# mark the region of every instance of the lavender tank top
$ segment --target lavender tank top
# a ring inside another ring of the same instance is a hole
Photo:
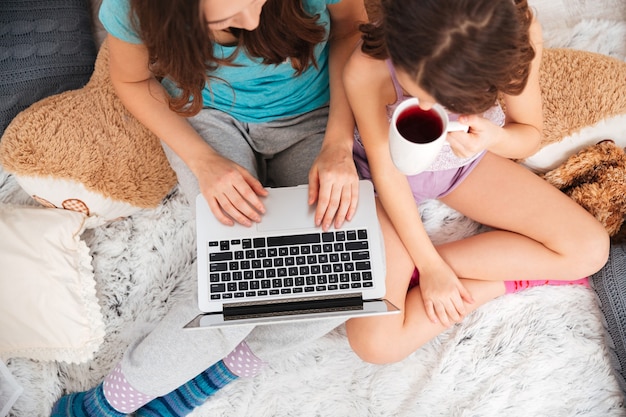
[[[445,143],[436,159],[426,171],[442,171],[461,167],[470,163],[484,153],[484,151],[470,157],[464,158],[457,157],[452,150],[449,144]],[[387,115],[389,122],[391,122],[393,111],[400,103],[412,97],[404,95],[402,88],[397,80],[395,69],[390,60],[385,60],[389,70],[396,94],[397,98],[395,102],[387,106]],[[500,106],[497,102],[493,107],[486,111],[482,116],[500,127],[504,125],[505,119],[505,114]],[[457,120],[460,115],[448,112],[449,120]],[[363,146],[357,130],[355,133],[355,139]]]

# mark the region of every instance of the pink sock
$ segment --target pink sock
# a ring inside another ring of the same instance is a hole
[[[126,379],[122,372],[121,365],[119,364],[104,378],[103,389],[104,395],[109,404],[119,412],[128,414],[135,411],[152,400],[154,397],[142,393],[134,389]]]
[[[509,294],[513,293],[529,288],[537,286],[550,285],[581,285],[590,288],[589,283],[587,277],[580,279],[571,281],[549,280],[531,280],[509,281],[504,281],[505,287],[505,294]]]
[[[223,359],[224,363],[233,374],[242,377],[251,377],[256,375],[265,367],[266,363],[255,355],[248,346],[246,342],[242,341],[237,347]]]

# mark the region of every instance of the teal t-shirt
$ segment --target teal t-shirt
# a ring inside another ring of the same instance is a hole
[[[221,66],[210,75],[228,81],[210,80],[211,90],[206,85],[203,91],[204,106],[221,110],[244,122],[255,123],[277,120],[309,112],[329,103],[328,46],[326,40],[316,46],[315,53],[318,67],[310,66],[298,77],[290,63],[286,62],[278,65],[263,65],[260,58],[251,58],[243,51],[239,52],[234,62],[240,66]],[[104,27],[112,36],[131,43],[142,43],[131,24],[129,0],[103,0],[99,13],[99,17]],[[312,15],[319,14],[318,24],[324,25],[328,34],[330,27],[330,16],[326,5],[336,3],[341,0],[302,0],[306,11]],[[229,57],[235,48],[214,44],[214,52],[217,57]],[[164,84],[170,93],[175,94],[175,86],[166,79]]]

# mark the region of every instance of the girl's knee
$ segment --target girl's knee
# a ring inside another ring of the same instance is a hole
[[[591,227],[587,228],[578,240],[577,244],[572,248],[569,256],[572,261],[572,265],[577,265],[584,270],[581,275],[590,275],[601,269],[606,263],[608,259],[610,248],[610,238],[607,232],[601,224],[597,223]]]
[[[373,331],[362,330],[357,328],[357,326],[351,326],[350,320],[346,326],[347,334],[349,343],[352,349],[359,358],[364,361],[369,363],[381,365],[400,361],[404,357],[399,357],[395,351],[388,335],[381,335],[377,334]],[[360,319],[351,319],[355,321]]]
[[[608,260],[610,249],[610,238],[608,234],[603,227],[602,230],[594,236],[594,241],[586,247],[590,254],[590,261],[591,263],[590,268],[593,272],[590,273],[593,274],[599,270],[605,265]]]
[[[387,355],[375,346],[370,343],[362,343],[349,339],[350,345],[352,349],[359,358],[365,362],[380,365],[390,363],[395,361],[387,357]]]

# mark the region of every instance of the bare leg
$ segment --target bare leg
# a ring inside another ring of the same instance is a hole
[[[481,234],[437,247],[438,252],[459,277],[487,280],[551,279],[558,280],[573,280],[589,276],[602,268],[608,258],[609,240],[607,232],[597,220],[574,201],[539,177],[512,161],[488,153],[477,167],[463,183],[441,201],[471,218],[500,230]]]
[[[446,329],[443,325],[434,323],[427,318],[419,286],[407,291],[410,279],[415,267],[410,257],[380,203],[378,203],[378,213],[384,237],[387,269],[387,291],[386,298],[401,309],[401,313],[396,315],[360,318],[348,320],[346,325],[349,341],[353,349],[363,360],[374,363],[384,363],[397,361],[402,359]],[[474,303],[466,304],[467,312],[472,311],[488,301],[504,294],[504,283],[462,279],[463,283],[474,296]]]
[[[591,215],[554,187],[519,165],[488,153],[481,163],[463,183],[442,201],[479,222],[501,229],[438,246],[437,250],[472,295],[475,303],[464,303],[466,314],[503,293],[505,280],[534,279],[573,280],[593,274],[603,266],[608,256],[609,240],[606,231]],[[346,325],[351,346],[360,357],[368,362],[381,363],[399,361],[447,328],[428,319],[426,313],[420,287],[407,291],[414,264],[380,203],[378,211],[385,242],[387,273],[387,298],[402,310],[401,315],[352,319]]]

